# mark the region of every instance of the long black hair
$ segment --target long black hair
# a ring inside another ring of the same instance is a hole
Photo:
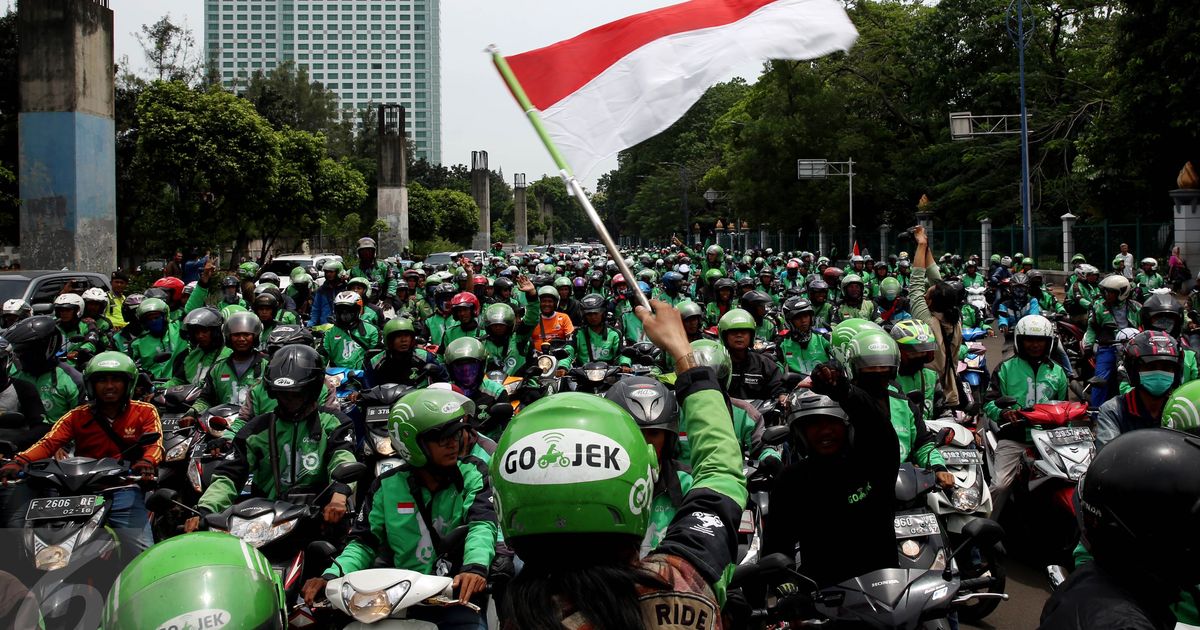
[[[585,618],[595,630],[647,630],[639,605],[637,587],[667,588],[660,578],[641,568],[636,562],[640,539],[626,535],[610,534],[562,534],[527,537],[511,541],[514,551],[526,564],[509,586],[506,599],[502,604],[506,626],[523,630],[563,630],[564,607]]]

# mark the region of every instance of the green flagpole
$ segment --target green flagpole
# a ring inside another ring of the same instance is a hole
[[[625,279],[638,304],[650,310],[648,299],[637,287],[635,277],[587,196],[582,186],[573,175],[571,168],[557,148],[545,128],[540,117],[540,113],[532,104],[519,81],[496,46],[492,45],[485,51],[492,55],[493,62],[510,91],[525,114],[555,163],[568,190],[576,197],[619,270]]]

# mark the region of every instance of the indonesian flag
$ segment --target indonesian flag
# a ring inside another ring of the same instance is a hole
[[[661,132],[681,117],[712,85],[731,79],[747,60],[810,59],[850,48],[858,35],[840,3],[835,0],[694,0],[623,18],[553,45],[505,58],[534,107],[541,111],[546,130],[577,175],[583,178],[599,161]]]

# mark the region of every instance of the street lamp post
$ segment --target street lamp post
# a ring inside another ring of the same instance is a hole
[[[797,159],[797,166],[798,180],[826,179],[830,175],[848,177],[848,208],[849,242],[847,251],[852,252],[854,244],[853,189],[853,178],[855,174],[853,170],[854,161],[850,158],[845,162],[831,162],[824,159]]]
[[[1009,33],[1018,47],[1020,115],[1021,158],[1022,175],[1021,186],[1021,197],[1023,217],[1024,247],[1032,257],[1034,251],[1033,238],[1033,224],[1031,216],[1029,181],[1028,133],[1025,80],[1025,51],[1027,44],[1027,30],[1025,24],[1025,12],[1029,7],[1026,0],[1013,0],[1009,7],[1010,19],[1008,26]],[[1015,28],[1011,19],[1014,13],[1016,18]],[[1029,32],[1034,27],[1030,21]]]

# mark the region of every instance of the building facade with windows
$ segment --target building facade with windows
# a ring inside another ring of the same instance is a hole
[[[440,112],[440,0],[205,0],[205,48],[208,61],[214,63],[225,87],[236,90],[245,86],[256,71],[267,72],[286,61],[306,69],[311,80],[320,83],[337,95],[342,115],[359,121],[361,109],[384,103],[400,103],[406,110],[406,129],[413,157],[441,163]]]

